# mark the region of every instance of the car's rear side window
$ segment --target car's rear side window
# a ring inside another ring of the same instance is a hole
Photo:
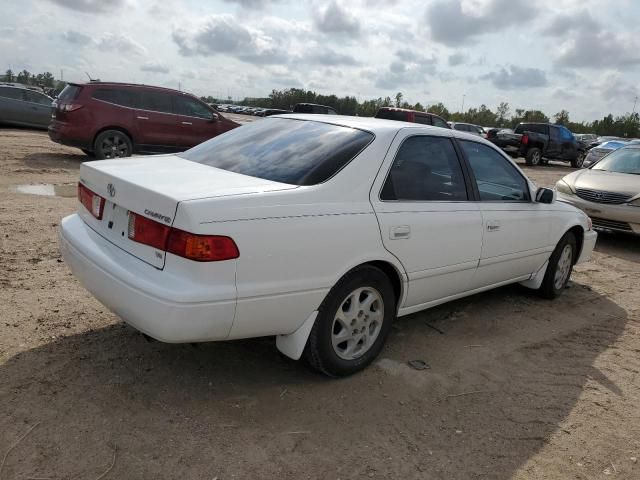
[[[432,124],[429,117],[428,116],[416,114],[415,117],[415,123],[423,124],[427,125],[431,125]]]
[[[143,91],[141,97],[139,109],[164,113],[174,113],[171,96],[170,94],[158,91]]]
[[[0,87],[0,97],[12,99],[17,100],[23,100],[23,89],[18,88],[4,87]]]
[[[140,97],[139,93],[128,89],[114,88],[100,88],[95,91],[92,96],[93,98],[118,105],[130,108],[135,108],[140,104],[139,97]]]
[[[464,178],[458,157],[451,139],[446,137],[424,136],[414,136],[406,139],[399,148],[380,195],[381,200],[414,201],[464,201],[468,199]]]
[[[364,149],[375,138],[372,133],[352,128],[319,122],[280,118],[268,118],[263,120],[252,122],[218,136],[180,154],[182,158],[214,167],[255,177],[283,183],[298,185],[312,185],[321,183],[332,177]]]

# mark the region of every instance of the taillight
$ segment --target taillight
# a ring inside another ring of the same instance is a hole
[[[129,212],[129,220],[128,237],[132,240],[191,260],[203,262],[220,261],[239,258],[239,251],[235,243],[231,238],[224,236],[194,234],[170,227],[137,214]]]
[[[79,109],[83,106],[80,104],[68,103],[70,104],[65,104],[59,105],[59,109],[63,112],[69,112],[74,111]]]
[[[149,219],[143,216],[130,212],[128,223],[128,238],[140,243],[162,250],[166,250],[166,244],[170,229],[170,227]]]
[[[524,145],[528,145],[529,141],[529,139],[528,135],[524,134],[523,134],[521,138],[521,143]]]
[[[104,198],[98,195],[89,189],[81,183],[78,183],[78,199],[83,206],[96,218],[100,221],[102,219],[105,202]]]

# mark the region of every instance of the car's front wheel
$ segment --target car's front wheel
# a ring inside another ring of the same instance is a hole
[[[577,253],[577,244],[575,235],[571,232],[567,232],[560,240],[550,258],[547,270],[541,286],[539,290],[540,295],[544,298],[553,299],[559,296],[565,288],[570,278]]]
[[[384,272],[374,266],[364,266],[351,271],[334,286],[319,308],[319,313],[311,332],[304,353],[305,360],[314,369],[332,377],[349,375],[365,368],[376,358],[382,349],[387,337],[393,320],[396,314],[396,300],[392,285]]]
[[[132,141],[125,133],[117,130],[106,130],[97,136],[94,143],[94,152],[95,158],[99,160],[128,157],[132,155],[133,150]]]
[[[577,157],[575,159],[571,160],[571,166],[574,168],[582,168],[584,163],[585,157],[586,157],[585,152],[579,152]]]

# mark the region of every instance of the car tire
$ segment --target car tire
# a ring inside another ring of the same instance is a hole
[[[85,149],[81,149],[81,150],[86,156],[93,157],[93,151]]]
[[[94,157],[99,160],[105,159],[122,158],[132,156],[133,148],[132,142],[128,135],[121,131],[117,130],[106,130],[98,135],[94,142]]]
[[[574,168],[582,168],[584,163],[585,157],[586,156],[584,152],[579,152],[577,158],[571,160],[571,166]]]
[[[541,286],[538,291],[543,298],[552,299],[557,298],[564,290],[570,278],[577,254],[577,244],[575,235],[571,232],[567,232],[561,239],[554,250],[549,260],[548,266]]]
[[[526,164],[526,165],[531,166],[538,166],[542,159],[542,153],[540,149],[535,147],[528,150],[525,158]]]
[[[396,314],[396,298],[389,278],[378,268],[371,266],[364,266],[353,270],[343,277],[331,290],[320,306],[318,315],[311,331],[303,354],[306,362],[312,369],[331,377],[347,376],[364,369],[378,356],[383,347]]]

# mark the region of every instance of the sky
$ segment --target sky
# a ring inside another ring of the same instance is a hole
[[[611,113],[618,115],[632,111],[640,82],[640,0],[625,0],[181,0],[3,0],[0,21],[0,70],[50,72],[69,81],[87,81],[87,74],[105,81],[134,82],[178,88],[197,94],[224,98],[265,97],[274,89],[305,88],[324,94],[355,95],[360,101],[402,93],[408,102],[428,105],[442,101],[452,111],[485,105],[494,110],[501,101],[509,102],[511,108],[540,109],[550,116],[565,108],[573,121],[590,121]]]

